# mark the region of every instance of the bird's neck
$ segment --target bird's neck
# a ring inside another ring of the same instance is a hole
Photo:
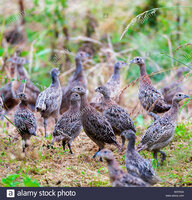
[[[177,80],[179,80],[183,77],[183,73],[182,72],[178,72],[177,75]]]
[[[141,86],[143,84],[148,84],[148,85],[152,84],[152,83],[146,71],[146,69],[145,64],[141,64],[139,65],[140,69],[140,75],[141,79],[140,77],[140,82]]]
[[[85,94],[81,96],[81,101],[80,110],[82,111],[87,107],[89,106],[88,100],[87,99],[86,94]]]
[[[82,62],[80,58],[75,58],[76,65],[76,69],[74,73],[74,76],[76,76],[80,74],[82,74],[82,68],[83,70],[82,63]]]
[[[135,149],[135,138],[131,137],[133,138],[129,139],[128,146],[127,147],[127,151],[130,151]]]
[[[52,78],[51,87],[55,87],[60,86],[60,82],[58,77],[57,76],[53,76],[52,75],[51,80]]]
[[[120,68],[115,66],[114,69],[113,76],[112,74],[112,79],[116,80],[120,80]]]
[[[21,101],[19,105],[19,108],[23,108],[22,109],[27,107],[28,103],[27,101]]]
[[[76,112],[80,110],[80,103],[76,101],[75,102],[71,101],[73,102],[70,102],[70,110],[74,110],[72,111]]]
[[[140,76],[146,76],[147,74],[145,64],[139,64],[140,70]]]
[[[105,160],[107,161],[109,174],[111,179],[115,179],[115,176],[117,176],[117,174],[120,169],[119,165],[115,159],[111,160]]]
[[[103,97],[105,101],[110,101],[111,99],[109,94],[103,94]]]
[[[173,100],[171,109],[170,110],[171,115],[172,114],[176,114],[176,116],[179,110],[179,102]]]

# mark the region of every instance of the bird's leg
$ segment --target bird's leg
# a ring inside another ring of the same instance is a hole
[[[162,165],[165,159],[166,161],[166,153],[162,151],[158,151],[161,153],[162,156],[161,163]]]
[[[125,138],[122,134],[121,136],[122,142],[121,152],[122,151],[125,143]]]
[[[70,141],[69,143],[68,141],[68,146],[71,154],[73,154],[71,147]]]
[[[64,150],[65,152],[65,147],[66,143],[65,140],[62,140],[63,151]]]
[[[154,159],[157,161],[157,165],[159,166],[159,164],[157,156],[158,151],[154,151],[153,154]]]
[[[148,115],[154,118],[154,120],[158,120],[160,117],[156,114],[152,112],[148,112]]]
[[[26,144],[26,140],[22,140],[22,144],[23,152],[24,153],[26,148],[27,148],[28,145]]]
[[[47,120],[48,119],[44,118],[44,125],[45,133],[45,137],[47,137],[46,126],[47,128]]]
[[[51,143],[49,143],[47,147],[48,149],[52,148],[53,150],[53,145],[56,140],[56,138],[55,138],[53,139],[52,139]]]

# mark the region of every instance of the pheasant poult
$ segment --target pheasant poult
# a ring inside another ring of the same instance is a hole
[[[17,97],[20,101],[20,103],[17,107],[14,117],[14,123],[18,131],[21,136],[23,141],[24,141],[23,146],[23,152],[24,152],[26,147],[28,146],[27,141],[28,140],[29,140],[32,135],[36,136],[36,132],[37,126],[35,117],[33,113],[29,108],[28,110],[28,103],[26,95],[23,93],[21,93],[17,95]]]
[[[139,100],[141,104],[146,111],[148,111],[148,114],[153,116],[153,113],[163,113],[167,111],[171,108],[171,105],[168,105],[165,101],[163,96],[161,92],[156,89],[155,88],[152,84],[152,83],[146,71],[145,63],[143,58],[139,57],[135,57],[134,59],[130,61],[130,63],[134,63],[138,65],[139,65],[140,69],[139,91],[138,94]]]
[[[102,149],[101,151],[97,153],[97,156],[99,156],[105,159],[108,165],[108,168],[110,180],[113,187],[146,187],[149,185],[143,181],[143,180],[128,173],[126,173],[122,170],[117,162],[114,157],[111,151],[106,149]]]
[[[24,58],[16,56],[13,57],[9,59],[9,60],[15,68],[14,73],[14,80],[12,83],[12,88],[13,96],[16,96],[18,92],[19,93],[24,91],[27,96],[28,96],[28,103],[31,109],[34,110],[35,110],[35,106],[37,98],[40,92],[40,91],[33,83],[30,79],[28,74],[23,65],[28,63],[28,61]]]
[[[148,128],[146,132],[142,137],[140,144],[136,147],[139,152],[142,150],[146,150],[154,152],[153,153],[154,158],[156,159],[158,164],[157,153],[160,152],[162,156],[161,162],[164,163],[162,162],[166,159],[166,155],[164,151],[159,150],[167,146],[172,140],[173,139],[177,123],[178,114],[179,110],[179,102],[184,99],[190,97],[186,95],[181,93],[177,93],[174,97],[172,101],[172,105],[170,110],[165,113],[162,117],[157,117],[157,118]]]
[[[4,34],[6,42],[11,45],[20,45],[26,41],[27,39],[27,37],[24,28],[25,30],[25,21],[24,17],[26,13],[25,14],[24,0],[18,0],[19,8],[19,13],[18,17],[20,18],[18,24],[14,25],[14,27],[10,27],[12,28],[4,33]],[[17,22],[17,20],[13,19],[11,19],[15,21],[13,22]]]
[[[53,144],[56,140],[57,142],[62,141],[63,148],[65,151],[65,146],[67,142],[71,154],[73,154],[71,147],[71,145],[73,141],[80,133],[82,129],[82,126],[80,116],[80,105],[81,99],[80,95],[76,93],[72,93],[71,96],[70,101],[70,105],[69,110],[63,113],[61,117],[56,124],[53,132],[53,136],[54,138],[51,143],[53,146]]]
[[[110,123],[113,129],[115,134],[120,135],[122,139],[122,149],[123,147],[125,142],[125,138],[123,134],[121,133],[126,132],[128,133],[126,134],[135,134],[136,130],[134,124],[129,115],[127,111],[123,108],[115,103],[116,102],[112,100],[110,96],[110,90],[105,86],[100,86],[94,91],[101,93],[103,96],[102,101],[100,104],[101,106],[99,107],[103,109],[103,113],[104,115]]]
[[[173,103],[172,102],[172,100],[175,94],[180,92],[181,94],[184,90],[183,82],[182,78],[183,80],[183,74],[184,72],[188,72],[191,70],[187,67],[182,67],[178,69],[177,70],[177,74],[176,72],[177,79],[171,83],[166,85],[166,86],[161,89],[161,91],[164,96],[165,101],[169,104]]]
[[[112,99],[116,97],[119,94],[121,87],[120,74],[120,70],[124,65],[125,67],[126,63],[122,61],[117,61],[114,66],[114,70],[112,76],[110,78],[104,85],[110,92],[111,96]],[[92,99],[90,104],[94,107],[100,111],[103,109],[101,108],[99,103],[101,103],[102,99],[102,95],[98,93],[97,93],[95,97],[92,98],[94,99]]]
[[[81,120],[83,128],[88,137],[99,146],[99,148],[98,152],[102,149],[104,148],[105,144],[112,144],[116,146],[119,150],[121,149],[120,146],[117,141],[115,135],[111,126],[106,117],[101,114],[94,109],[88,102],[86,95],[86,90],[82,87],[77,86],[72,89],[72,92],[74,92],[78,93],[81,97],[81,103],[80,107],[81,115]],[[96,154],[92,157],[95,158]]]
[[[50,73],[51,75],[51,84],[47,89],[40,93],[37,99],[36,104],[36,108],[37,112],[40,112],[42,117],[43,117],[44,121],[45,137],[47,136],[47,130],[46,132],[47,123],[47,119],[52,116],[53,117],[55,118],[55,123],[57,122],[59,115],[60,108],[62,97],[62,93],[59,79],[58,77],[60,73],[58,68],[53,68]]]
[[[147,183],[151,185],[153,185],[157,183],[160,179],[156,174],[151,165],[150,161],[143,158],[135,149],[135,141],[136,137],[134,133],[131,133],[123,132],[124,137],[128,140],[129,140],[128,145],[126,151],[125,158],[125,162],[127,170],[128,173],[132,175],[140,178]]]
[[[61,114],[69,109],[70,103],[70,101],[71,89],[76,86],[80,86],[86,88],[87,82],[84,74],[82,62],[83,61],[90,56],[86,53],[81,51],[79,51],[76,56],[75,58],[76,66],[75,72],[73,73],[72,77],[69,78],[67,86],[64,88],[62,88],[62,100],[60,112]]]

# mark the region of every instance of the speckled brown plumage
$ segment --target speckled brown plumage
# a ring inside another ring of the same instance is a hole
[[[150,79],[146,72],[145,62],[144,62],[143,58],[139,57],[136,57],[130,62],[139,65],[140,69],[140,73],[139,90],[138,94],[139,100],[144,109],[149,112],[156,113],[162,113],[168,111],[171,107],[171,105],[168,105],[165,101],[163,96],[161,92],[154,88]]]
[[[102,99],[103,99],[101,103],[99,104],[101,105],[100,108],[102,108],[104,116],[105,116],[110,123],[113,129],[115,134],[120,135],[121,135],[122,141],[122,148],[123,148],[125,140],[124,136],[121,134],[124,132],[131,133],[135,133],[136,131],[134,124],[129,115],[127,111],[123,108],[115,103],[116,102],[112,100],[110,96],[110,90],[105,86],[100,86],[94,91],[98,92],[103,95]]]
[[[12,27],[8,30],[5,31],[4,35],[6,42],[12,45],[19,45],[23,43],[27,40],[26,34],[24,30],[24,26],[25,22],[24,18],[25,14],[24,2],[23,0],[19,0],[18,2],[19,6],[19,16],[20,20],[18,24],[14,25],[14,27]]]
[[[138,151],[145,150],[152,151],[155,159],[156,159],[158,163],[157,157],[157,153],[159,152],[163,155],[161,161],[163,162],[166,158],[166,154],[162,151],[160,151],[160,149],[166,146],[172,141],[176,127],[177,123],[177,119],[179,110],[179,102],[185,98],[188,98],[188,96],[181,93],[179,93],[174,96],[172,103],[172,106],[170,110],[166,112],[163,116],[158,118],[150,125],[145,133],[142,137],[140,144],[136,147]]]
[[[28,97],[28,103],[31,109],[34,110],[35,110],[35,108],[36,100],[40,92],[40,91],[33,83],[30,79],[28,74],[23,65],[29,62],[24,58],[16,56],[11,57],[9,60],[15,68],[14,73],[14,79],[15,79],[12,83],[12,88],[13,96],[16,96],[18,93],[23,92],[25,86],[25,93]],[[22,83],[22,81],[25,81],[25,83]]]
[[[94,109],[88,102],[86,95],[86,90],[82,87],[77,86],[72,89],[72,92],[74,92],[78,93],[81,97],[81,104],[80,108],[81,114],[81,120],[83,128],[88,137],[99,146],[99,151],[104,148],[105,144],[113,144],[118,147],[119,150],[120,148],[120,146],[117,141],[115,135],[111,126],[106,117],[101,114]]]
[[[34,115],[27,106],[28,104],[26,95],[23,93],[21,93],[17,95],[17,97],[20,101],[20,103],[17,107],[14,117],[14,123],[18,131],[21,136],[23,141],[24,141],[23,147],[23,151],[25,151],[25,149],[27,146],[27,145],[26,141],[29,140],[32,135],[36,136],[36,131],[37,127],[36,120]]]
[[[126,173],[122,170],[117,162],[114,157],[111,151],[106,149],[104,149],[97,153],[97,156],[99,156],[105,159],[108,165],[108,170],[111,183],[113,187],[146,187],[149,185],[143,181],[143,180],[128,173]]]
[[[102,86],[105,86],[108,90],[109,88],[110,94],[112,99],[116,97],[116,95],[118,95],[121,89],[120,72],[120,68],[121,70],[122,66],[125,66],[126,64],[126,63],[122,61],[117,61],[114,66],[114,70],[112,75],[108,81]],[[102,111],[102,107],[99,107],[102,105],[100,104],[102,101],[102,95],[99,93],[97,93],[92,99],[90,104],[97,109],[97,110]]]
[[[1,97],[3,101],[3,106],[5,110],[5,114],[7,114],[9,110],[13,109],[19,102],[18,100],[14,98],[12,90],[12,82],[10,82],[6,84],[0,89],[1,95]]]
[[[80,103],[81,99],[80,95],[76,93],[72,93],[70,99],[70,107],[67,111],[63,113],[61,117],[56,124],[53,132],[53,136],[54,138],[51,143],[53,144],[55,141],[60,142],[58,141],[62,141],[63,148],[65,151],[65,144],[67,143],[70,150],[71,154],[73,153],[71,147],[72,142],[80,133],[82,129],[82,126],[80,116]]]
[[[89,56],[88,55],[88,54],[84,52],[80,51],[79,51],[76,56],[75,58],[76,66],[75,72],[73,73],[72,77],[69,78],[67,86],[64,88],[62,88],[62,100],[60,112],[61,114],[69,109],[70,103],[71,88],[75,87],[76,86],[81,86],[85,88],[86,88],[87,82],[84,74],[83,69],[82,61]]]
[[[173,98],[176,93],[182,93],[184,91],[183,80],[182,81],[183,77],[183,72],[188,72],[191,70],[187,67],[183,67],[178,69],[177,68],[176,78],[177,76],[176,80],[175,80],[171,83],[170,84],[166,84],[166,86],[161,89],[161,91],[164,96],[165,101],[169,104],[171,104]]]
[[[146,159],[143,158],[135,149],[135,139],[136,137],[134,133],[133,132],[128,134],[129,133],[125,132],[123,134],[126,139],[129,140],[128,145],[126,150],[125,159],[125,163],[128,173],[132,175],[140,178],[151,185],[157,184],[156,183],[161,180],[160,179],[156,174],[151,165],[150,161]]]
[[[58,77],[60,72],[59,71],[57,68],[53,68],[50,73],[52,81],[50,86],[47,89],[40,93],[36,102],[36,108],[37,112],[40,112],[42,117],[44,118],[45,138],[47,134],[46,131],[47,123],[47,119],[52,116],[53,117],[55,118],[55,122],[57,122],[59,116],[59,112],[62,98],[62,93],[59,79]]]

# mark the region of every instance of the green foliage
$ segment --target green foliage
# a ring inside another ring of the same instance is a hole
[[[2,179],[1,181],[4,187],[16,187],[20,186],[29,187],[40,187],[40,185],[35,179],[31,179],[28,175],[23,175],[23,176],[22,178],[21,174],[11,174],[13,175],[8,175],[7,177]],[[17,181],[18,180],[20,181]]]
[[[144,124],[144,120],[142,115],[140,113],[136,118],[136,122],[139,126],[143,126]]]
[[[19,178],[19,174],[11,174],[13,175],[8,175],[7,177],[2,179],[1,181],[4,187],[15,187],[19,185],[20,183],[17,181],[15,180]]]
[[[36,180],[32,180],[29,176],[24,176],[23,179],[23,183],[25,187],[40,187],[40,185]]]

